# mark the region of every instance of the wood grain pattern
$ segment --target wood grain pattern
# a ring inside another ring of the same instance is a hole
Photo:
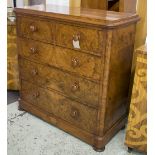
[[[135,40],[135,49],[136,49],[141,46],[145,44],[147,35],[147,0],[138,0],[137,3],[137,13],[140,17],[141,19],[139,23],[137,24],[137,28]]]
[[[101,47],[106,44],[103,44],[101,46],[100,41],[101,37],[104,37],[101,39],[105,40],[106,36],[106,33],[103,33],[103,30],[101,35],[100,32],[98,30],[94,29],[83,28],[75,26],[71,26],[62,24],[56,24],[56,43],[57,45],[70,48],[75,49],[73,45],[74,37],[74,36],[78,36],[79,38],[78,40],[80,45],[80,49],[78,50],[82,50],[85,51],[99,55],[101,55],[101,50],[105,47]]]
[[[90,132],[91,133],[95,133],[95,131],[97,112],[96,110],[88,107],[81,104],[77,104],[77,103],[70,100],[62,96],[57,94],[57,93],[40,88],[35,85],[28,83],[30,82],[22,81],[22,87],[21,94],[21,98],[29,103],[31,103],[52,114],[71,123],[80,128]]]
[[[106,27],[107,28],[114,28],[114,27],[126,24],[137,22],[138,19],[139,21],[139,18],[137,14],[126,13],[122,12],[118,12],[102,10],[94,9],[81,8],[71,7],[62,6],[46,5],[46,7],[36,6],[29,6],[25,8],[15,8],[16,13],[20,12],[20,15],[26,14],[31,17],[35,17],[37,20],[41,19],[36,17],[38,17],[47,18],[45,19],[52,20],[56,19],[59,21],[76,23],[74,24],[78,25],[80,21],[81,22],[85,24],[83,25],[88,25],[92,27],[95,27],[93,26],[100,28]]]
[[[135,27],[138,20],[138,16],[133,14],[110,12],[99,10],[86,9],[51,6],[47,6],[47,8],[39,8],[36,6],[25,8],[16,9],[17,23],[19,27],[18,40],[18,45],[20,64],[20,77],[22,85],[20,107],[72,134],[92,145],[97,150],[104,150],[105,146],[112,137],[125,125],[128,105],[127,100],[130,76],[133,49],[134,45]],[[34,39],[33,36],[28,36],[31,38],[26,39],[27,36],[20,35],[21,30],[19,25],[25,23],[20,19],[28,17],[34,20],[47,22],[53,24],[53,43],[43,39],[40,40],[40,35]],[[78,91],[73,93],[70,91],[70,87],[73,83],[72,91]],[[78,50],[72,47],[80,47]],[[75,41],[73,46],[73,40]]]
[[[137,0],[119,0],[119,11],[121,12],[125,12],[136,13],[136,8]]]
[[[130,26],[122,28],[115,29],[113,32],[112,36],[112,40],[110,62],[111,66],[109,66],[109,70],[110,70],[109,74],[108,89],[107,101],[108,103],[106,106],[106,111],[105,124],[107,124],[106,128],[105,126],[105,131],[117,120],[121,117],[122,114],[126,115],[127,109],[127,105],[129,88],[131,71],[132,59],[132,55],[134,48],[135,29],[135,25],[130,25]]]
[[[56,46],[55,47],[49,44],[46,44],[39,42],[28,40],[24,39],[26,40],[19,39],[18,41],[21,46],[19,47],[20,49],[19,51],[21,56],[23,56],[29,59],[30,60],[34,60],[38,62],[42,62],[43,63],[52,66],[75,73],[88,78],[91,78],[97,81],[98,80],[100,80],[100,75],[101,71],[100,67],[101,63],[101,59],[97,57],[94,57],[90,55],[84,53],[76,52],[76,51],[65,48],[63,48]],[[30,48],[35,49],[36,52],[33,52]]]
[[[8,23],[7,30],[7,89],[12,90],[18,90],[19,88],[19,79],[18,66],[18,62],[17,58],[18,56],[17,52],[16,37],[16,25],[14,24]]]
[[[19,30],[21,30],[20,33],[20,35],[27,38],[31,38],[35,40],[44,41],[49,43],[53,43],[53,24],[50,22],[49,22],[42,20],[37,20],[29,18],[21,18],[19,21],[19,28],[20,26]]]
[[[32,82],[40,86],[58,91],[64,94],[68,97],[72,99],[76,100],[85,104],[89,106],[92,106],[96,108],[98,106],[99,98],[98,99],[99,91],[99,84],[86,80],[83,78],[77,77],[56,69],[43,65],[29,61],[25,59],[19,59],[20,68],[22,68],[20,71],[21,79],[28,80],[26,81]]]
[[[137,49],[136,54],[136,66],[134,79],[134,83],[132,91],[132,95],[131,99],[129,116],[128,119],[128,123],[126,133],[126,138],[125,143],[128,147],[136,149],[140,151],[147,152],[147,60],[146,47],[144,46],[140,47],[142,48]]]
[[[95,144],[94,143],[94,135],[79,128],[75,127],[76,126],[64,120],[60,119],[60,118],[46,112],[46,113],[42,110],[39,108],[28,103],[23,100],[20,101],[21,108],[36,116],[49,123],[61,129],[62,130],[63,130],[68,133],[73,135],[78,138],[80,137],[80,139],[91,145]]]
[[[96,1],[90,0],[81,0],[81,7],[84,8],[98,9],[101,9],[106,10],[108,5],[108,4],[107,0],[94,0]]]

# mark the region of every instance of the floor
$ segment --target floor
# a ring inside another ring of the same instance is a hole
[[[130,154],[127,152],[127,148],[124,144],[125,132],[125,130],[120,131],[106,146],[106,148],[104,152],[100,153],[95,152],[92,148],[92,147],[83,142],[76,138],[66,133],[30,114],[26,112],[20,111],[18,111],[18,104],[17,100],[19,96],[19,92],[8,92],[8,147],[8,155],[31,155],[29,154],[37,155],[143,155],[142,153],[134,152],[130,153]],[[12,100],[14,103],[9,104]],[[13,101],[16,100],[16,102]]]

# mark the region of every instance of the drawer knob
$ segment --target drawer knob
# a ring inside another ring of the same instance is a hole
[[[75,119],[78,119],[79,115],[79,113],[78,109],[75,109],[75,108],[71,110],[71,117]]]
[[[38,98],[40,96],[39,92],[37,92],[33,94],[34,99],[35,98]]]
[[[74,93],[75,92],[79,90],[80,88],[79,82],[75,82],[72,86],[71,89]]]
[[[33,54],[37,53],[37,49],[33,47],[31,47],[30,50],[31,53]]]
[[[37,30],[36,26],[32,25],[30,25],[30,30],[31,32],[35,32]]]
[[[78,59],[77,58],[73,58],[71,61],[71,64],[73,68],[78,67],[80,64]]]
[[[32,71],[32,75],[34,75],[34,76],[38,74],[38,73],[37,69],[33,69]]]
[[[80,35],[78,34],[74,35],[73,36],[73,40],[75,41],[79,41],[80,39]]]

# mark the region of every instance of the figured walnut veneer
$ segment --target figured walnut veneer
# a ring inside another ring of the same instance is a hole
[[[128,106],[127,102],[129,86],[131,67],[133,49],[136,23],[139,19],[137,15],[131,14],[111,12],[99,10],[84,9],[53,6],[47,6],[43,8],[36,6],[31,6],[26,8],[16,8],[18,39],[17,41],[18,45],[19,65],[21,86],[21,93],[20,108],[25,110],[60,128],[65,131],[77,137],[91,145],[97,150],[104,150],[104,147],[113,136],[125,125]]]

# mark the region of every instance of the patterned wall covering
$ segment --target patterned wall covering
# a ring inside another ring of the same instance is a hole
[[[128,120],[128,124],[126,134],[126,138],[125,142],[128,146],[128,147],[137,149],[137,150],[146,152],[147,150],[147,63],[146,46],[145,48],[144,46],[137,50],[136,55],[137,57],[135,74],[134,81],[134,85],[133,85],[131,102],[130,106],[130,110]]]
[[[8,22],[8,27],[7,25],[8,30],[7,35],[7,89],[12,90],[17,90],[19,89],[19,85],[18,70],[17,52],[16,39],[16,27],[14,23]]]

